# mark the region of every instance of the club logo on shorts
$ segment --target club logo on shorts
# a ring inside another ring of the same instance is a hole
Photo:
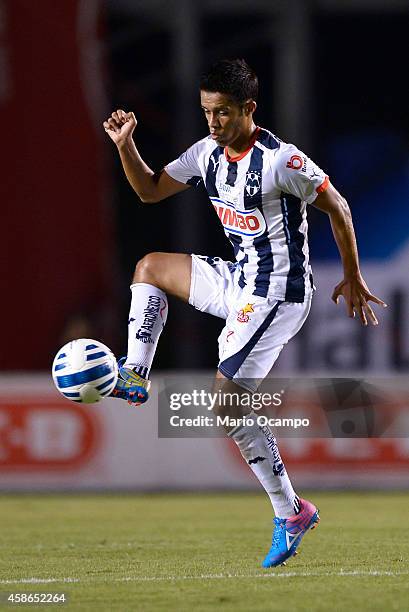
[[[246,323],[250,320],[249,313],[253,313],[254,311],[254,307],[253,309],[254,304],[247,303],[239,312],[237,317],[237,321],[244,323]]]
[[[248,171],[246,174],[246,180],[245,187],[247,194],[251,197],[257,194],[261,187],[261,171]]]

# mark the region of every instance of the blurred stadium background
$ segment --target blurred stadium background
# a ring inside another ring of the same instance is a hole
[[[0,490],[126,488],[131,490],[259,488],[226,439],[158,439],[155,393],[149,406],[136,411],[111,399],[100,406],[82,407],[63,400],[54,389],[49,372],[54,354],[63,343],[77,337],[94,337],[109,345],[119,357],[126,349],[128,286],[136,261],[149,251],[168,250],[232,257],[205,193],[198,188],[154,206],[142,206],[124,179],[115,149],[102,129],[102,122],[116,107],[134,111],[139,122],[135,136],[142,155],[152,167],[159,168],[207,133],[199,106],[197,82],[201,70],[218,57],[245,57],[259,75],[261,86],[257,122],[288,141],[294,141],[327,172],[352,207],[364,274],[373,292],[388,302],[390,308],[379,313],[380,327],[365,329],[329,301],[333,286],[340,280],[341,270],[327,217],[310,209],[310,249],[318,289],[309,322],[284,351],[276,368],[281,376],[382,376],[406,381],[409,365],[409,205],[409,95],[406,70],[409,6],[406,0],[225,1],[91,0],[0,0],[0,104],[2,116],[2,215],[0,248],[2,267],[0,382]],[[408,487],[409,449],[407,438],[364,439],[283,440],[282,450],[297,486]],[[217,361],[217,335],[223,323],[172,301],[167,328],[158,350],[154,380],[157,386],[164,372],[214,371]],[[407,392],[402,392],[399,400],[406,420]]]

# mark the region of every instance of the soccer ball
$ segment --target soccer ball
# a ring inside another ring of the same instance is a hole
[[[111,393],[115,386],[118,378],[118,369],[115,356],[108,347],[99,341],[84,338],[72,341],[64,345],[55,356],[52,367],[52,374],[55,385],[63,396],[75,402],[90,403],[98,402]]]

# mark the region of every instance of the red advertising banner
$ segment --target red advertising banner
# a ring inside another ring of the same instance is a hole
[[[71,470],[80,469],[97,453],[102,443],[101,425],[97,414],[86,407],[60,400],[54,401],[47,397],[36,396],[35,401],[25,400],[0,400],[0,470],[24,470],[43,471],[67,469]]]
[[[164,384],[160,377],[154,377],[150,404],[136,409],[117,399],[108,398],[97,404],[81,405],[62,398],[54,388],[50,376],[27,376],[22,383],[17,375],[0,377],[0,490],[59,490],[124,489],[137,490],[190,489],[259,489],[259,484],[233,442],[225,437],[158,438],[158,395]],[[332,488],[409,488],[409,446],[408,437],[388,429],[383,437],[352,438],[342,437],[291,437],[276,431],[281,454],[290,475],[297,487]],[[396,402],[395,418],[404,432],[408,424],[408,403]]]

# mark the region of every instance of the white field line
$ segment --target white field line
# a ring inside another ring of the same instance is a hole
[[[72,578],[36,578],[32,577],[32,578],[21,579],[15,580],[0,580],[0,585],[23,584],[40,584],[63,583],[77,583],[82,581],[80,579]]]
[[[263,574],[249,574],[231,573],[192,575],[192,576],[183,575],[179,576],[130,576],[118,578],[112,578],[111,582],[171,582],[183,580],[212,580],[235,579],[264,579],[310,577],[363,577],[400,576],[409,575],[409,571],[391,571],[375,570],[363,571],[359,570],[345,571],[344,570],[323,572],[317,571],[269,573],[268,570]],[[61,578],[36,578],[32,577],[28,578],[15,580],[0,580],[0,585],[23,584],[41,584],[64,583],[95,583],[101,581],[108,582],[110,578],[85,579],[69,577]]]

